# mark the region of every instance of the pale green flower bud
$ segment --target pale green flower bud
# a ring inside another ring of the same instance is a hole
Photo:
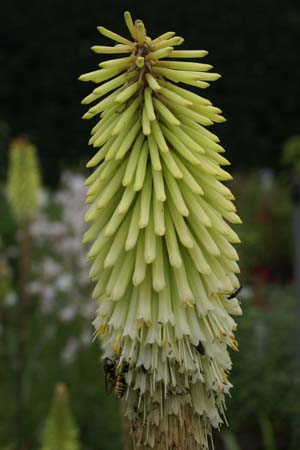
[[[8,200],[15,218],[20,223],[24,223],[33,219],[37,212],[38,208],[39,197],[41,181],[39,168],[37,160],[37,152],[35,146],[34,146],[24,138],[17,138],[12,143],[9,152],[9,163],[7,187],[7,192]]]
[[[67,389],[65,385],[59,382],[56,387],[51,409],[48,418],[47,418],[42,440],[41,450],[77,450],[80,448],[78,438],[79,433],[72,416],[69,403],[69,397]]]
[[[173,50],[184,41],[171,31],[151,40],[141,20],[134,22],[126,11],[125,20],[133,42],[102,27],[98,28],[101,33],[117,42],[113,47],[97,46],[92,49],[97,53],[125,53],[127,56],[100,63],[101,69],[81,76],[80,80],[101,83],[82,103],[87,104],[96,101],[83,118],[99,117],[92,131],[91,144],[99,149],[86,166],[96,168],[85,183],[89,186],[87,201],[91,206],[85,218],[92,225],[84,237],[84,242],[93,242],[87,257],[93,262],[89,275],[96,284],[93,295],[99,306],[95,324],[97,335],[101,336],[104,350],[104,365],[107,381],[111,383],[118,398],[122,398],[126,405],[126,413],[132,424],[132,433],[137,446],[161,450],[177,448],[186,449],[207,449],[212,426],[218,428],[225,419],[225,396],[231,386],[227,378],[231,365],[228,346],[237,351],[238,344],[234,336],[236,325],[231,316],[242,314],[235,294],[240,284],[236,276],[239,271],[237,253],[233,245],[240,240],[227,222],[240,223],[230,190],[221,183],[233,177],[220,166],[230,164],[220,153],[224,152],[217,136],[207,130],[207,126],[224,121],[221,110],[213,106],[210,101],[177,85],[178,82],[203,89],[221,76],[210,72],[211,65],[175,60],[182,58],[202,58],[207,51]]]

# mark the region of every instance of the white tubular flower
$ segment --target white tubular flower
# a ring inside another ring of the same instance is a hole
[[[184,40],[171,31],[153,39],[149,37],[142,21],[133,22],[127,11],[124,18],[132,38],[128,39],[102,27],[97,28],[104,35],[116,42],[113,46],[96,46],[91,49],[100,54],[121,54],[121,57],[100,63],[100,69],[80,76],[80,80],[100,84],[83,100],[83,104],[96,103],[82,117],[87,118],[99,117],[89,143],[99,149],[86,166],[96,169],[85,182],[88,187],[87,201],[91,206],[84,219],[92,225],[84,236],[84,243],[92,242],[87,258],[92,262],[90,277],[96,284],[93,295],[99,306],[95,322],[96,334],[102,338],[104,365],[107,381],[111,383],[118,398],[122,398],[126,405],[126,413],[131,421],[133,438],[137,447],[164,449],[208,449],[212,426],[218,428],[225,419],[224,396],[231,386],[227,378],[232,365],[227,347],[237,350],[238,345],[233,334],[237,326],[231,316],[242,314],[235,294],[239,287],[237,253],[232,244],[241,242],[228,223],[240,223],[230,190],[221,182],[233,178],[220,166],[230,164],[222,155],[224,151],[217,136],[207,130],[207,126],[224,121],[221,111],[204,98],[181,87],[177,83],[204,89],[221,75],[209,71],[213,66],[203,63],[185,61],[206,56],[206,50],[174,50]]]

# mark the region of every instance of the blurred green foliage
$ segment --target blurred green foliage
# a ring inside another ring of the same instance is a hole
[[[288,167],[293,170],[296,174],[300,175],[300,136],[298,135],[294,135],[296,136],[292,136],[287,140],[286,140],[283,146],[281,158],[281,162],[283,165]]]
[[[243,223],[236,228],[241,240],[238,250],[240,257],[240,262],[242,281],[251,282],[256,269],[260,276],[268,282],[286,282],[290,280],[292,269],[291,265],[293,248],[292,237],[292,212],[288,187],[271,169],[266,169],[259,172],[237,173],[234,177],[231,187],[236,197],[236,205]]]
[[[239,319],[238,337],[240,344],[240,352],[233,356],[233,368],[231,379],[233,384],[232,397],[228,403],[228,417],[230,428],[238,438],[241,447],[245,450],[251,450],[257,448],[257,442],[264,442],[263,449],[268,450],[272,448],[270,443],[275,440],[277,448],[281,450],[299,450],[300,430],[300,374],[296,369],[296,348],[295,341],[294,296],[291,290],[277,286],[270,287],[266,285],[264,292],[266,303],[264,309],[260,309],[253,306],[253,299],[243,302],[244,316]]]

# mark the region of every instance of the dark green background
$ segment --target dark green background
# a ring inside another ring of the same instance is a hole
[[[77,81],[78,74],[95,69],[99,58],[90,51],[90,45],[108,43],[96,30],[96,26],[101,24],[120,33],[126,32],[122,16],[124,10],[129,9],[134,17],[143,19],[150,35],[154,36],[172,29],[185,38],[185,48],[208,49],[210,54],[207,59],[223,77],[204,93],[224,110],[228,123],[216,126],[216,130],[228,150],[228,156],[236,168],[252,166],[277,166],[283,141],[291,135],[299,133],[299,117],[297,103],[300,96],[300,60],[299,56],[300,34],[300,2],[291,0],[251,0],[152,1],[80,0],[65,1],[61,0],[11,0],[1,2],[0,55],[0,134],[7,138],[22,133],[29,135],[39,148],[44,176],[47,183],[55,183],[62,167],[76,166],[89,158],[91,151],[87,145],[91,123],[80,119],[85,109],[79,104],[82,98],[92,88]],[[5,145],[2,138],[1,161],[2,165],[1,176],[5,173]]]

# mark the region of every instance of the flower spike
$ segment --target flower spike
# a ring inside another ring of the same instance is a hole
[[[211,72],[212,66],[195,60],[207,56],[206,50],[177,50],[184,40],[173,32],[167,32],[154,39],[149,38],[142,20],[133,21],[129,11],[124,16],[130,35],[128,39],[100,26],[98,30],[116,43],[112,46],[93,46],[94,53],[115,54],[116,58],[100,63],[100,69],[81,76],[81,81],[91,81],[99,85],[83,100],[83,104],[95,103],[83,117],[89,119],[98,116],[98,121],[92,130],[90,144],[98,150],[86,166],[95,168],[85,183],[89,187],[87,201],[91,206],[84,220],[92,224],[84,236],[84,242],[92,244],[87,257],[92,263],[90,277],[97,283],[93,295],[99,306],[95,321],[96,335],[101,337],[104,352],[103,361],[107,382],[111,384],[116,396],[125,403],[125,411],[132,425],[132,434],[137,448],[168,450],[179,448],[187,450],[207,450],[212,437],[212,427],[219,428],[225,420],[225,397],[231,386],[228,380],[231,363],[228,347],[237,351],[238,344],[234,336],[236,325],[231,316],[242,314],[235,292],[239,289],[237,255],[233,245],[240,240],[228,223],[241,223],[233,203],[234,197],[222,182],[233,178],[221,166],[230,164],[221,154],[224,150],[219,143],[219,138],[206,127],[224,121],[222,111],[205,98],[188,90],[188,86],[205,89],[221,75]]]

